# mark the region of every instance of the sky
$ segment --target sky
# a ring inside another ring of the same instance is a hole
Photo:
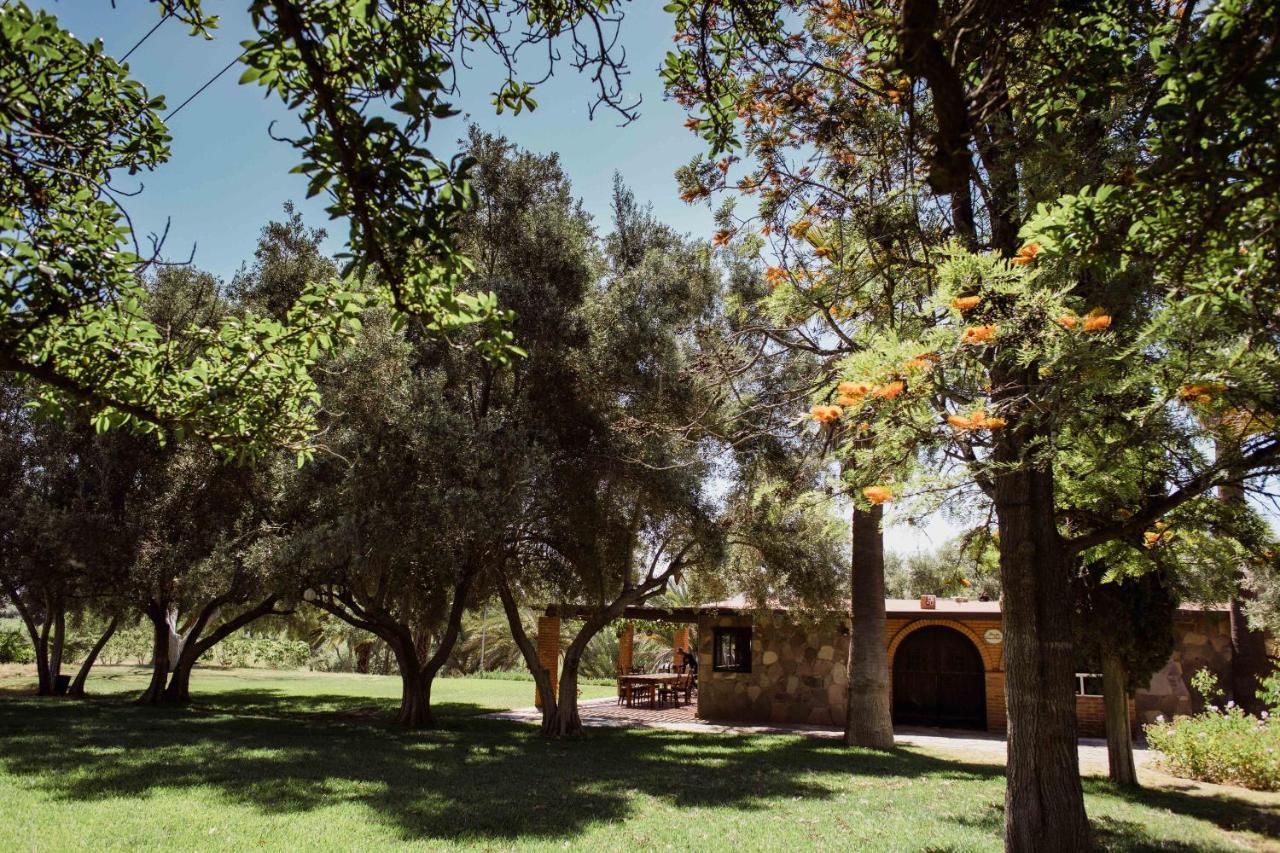
[[[707,238],[714,229],[709,208],[689,206],[679,200],[673,171],[704,150],[702,141],[682,126],[687,114],[664,97],[657,71],[671,43],[672,25],[659,0],[640,0],[629,5],[620,40],[629,65],[628,94],[642,98],[639,118],[623,127],[617,114],[601,108],[592,120],[587,114],[594,90],[591,81],[565,64],[533,93],[539,108],[519,115],[496,115],[490,97],[499,80],[496,62],[477,53],[472,69],[461,71],[457,106],[464,114],[433,128],[431,146],[438,156],[449,157],[471,121],[488,131],[502,133],[522,147],[540,153],[557,152],[576,192],[602,232],[608,229],[612,174],[619,172],[641,202],[651,203],[657,218],[682,232]],[[216,79],[170,120],[171,159],[153,173],[119,181],[120,189],[141,191],[123,201],[140,237],[169,230],[162,251],[168,260],[191,260],[197,266],[227,280],[251,258],[262,226],[281,217],[284,202],[295,202],[308,224],[329,229],[326,248],[334,254],[343,248],[346,225],[328,220],[323,196],[305,200],[305,177],[288,173],[298,160],[293,149],[268,134],[273,121],[276,135],[288,135],[298,124],[275,96],[267,98],[258,86],[237,84],[242,68],[237,64]],[[176,19],[165,22],[128,57],[129,72],[172,110],[207,83],[241,52],[240,42],[253,36],[244,0],[205,0],[206,9],[222,18],[212,41],[194,37]],[[82,39],[101,38],[108,54],[122,58],[161,18],[154,3],[144,0],[54,0],[36,0],[30,4],[57,15],[62,25]],[[922,529],[893,526],[886,530],[886,547],[901,552],[931,550],[957,530],[940,517]],[[544,65],[531,64],[531,76],[541,76]]]
[[[619,170],[640,201],[652,202],[656,216],[681,232],[707,236],[714,229],[707,207],[691,207],[678,200],[673,171],[703,149],[699,139],[683,127],[685,112],[664,98],[656,71],[671,42],[671,22],[656,0],[642,0],[628,7],[622,42],[632,74],[627,78],[630,93],[643,98],[639,119],[622,128],[617,114],[603,108],[588,119],[593,84],[566,64],[533,93],[539,108],[519,115],[496,115],[490,99],[498,80],[496,63],[484,55],[460,76],[459,117],[436,125],[430,145],[439,157],[453,154],[469,120],[489,131],[503,133],[524,148],[541,153],[558,152],[576,191],[602,231],[606,229],[613,172]],[[226,278],[252,256],[259,230],[269,219],[280,218],[283,202],[294,200],[309,223],[330,229],[329,249],[339,251],[347,231],[341,222],[329,225],[322,196],[305,201],[305,179],[288,171],[299,161],[290,145],[270,139],[268,129],[274,120],[277,135],[298,126],[283,105],[254,84],[238,85],[242,67],[236,64],[171,120],[172,158],[152,174],[142,176],[142,193],[124,202],[140,234],[160,233],[170,223],[164,254],[170,259],[184,259],[194,250],[195,265]],[[178,106],[241,52],[240,42],[252,35],[244,0],[206,0],[205,7],[222,18],[211,42],[192,36],[178,20],[168,20],[128,58],[130,73],[153,93],[165,96],[168,109]],[[122,57],[161,17],[150,0],[115,0],[115,6],[96,0],[37,0],[32,5],[56,13],[62,25],[81,38],[101,38],[109,55]],[[523,65],[539,77],[545,63]]]

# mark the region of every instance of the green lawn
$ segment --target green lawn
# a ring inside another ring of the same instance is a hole
[[[600,729],[570,742],[545,742],[527,725],[474,718],[481,709],[528,705],[530,683],[449,679],[437,687],[443,726],[436,731],[404,732],[384,722],[393,707],[394,679],[249,671],[197,673],[195,706],[179,710],[138,708],[123,700],[138,687],[138,671],[111,670],[95,684],[105,695],[94,701],[42,700],[15,695],[13,678],[0,698],[0,850],[157,849],[377,850],[395,847],[505,849],[866,849],[999,850],[1003,783],[999,766],[950,760],[907,748],[884,754],[845,749],[831,740],[792,736],[703,735],[668,731]],[[1171,789],[1122,796],[1100,780],[1088,779],[1088,807],[1101,843],[1112,850],[1218,850],[1268,847],[1278,824],[1274,802],[1196,795]]]
[[[365,717],[375,720],[395,713],[400,701],[401,685],[399,677],[254,669],[200,669],[193,672],[191,687],[193,698],[202,710],[217,710],[231,713],[316,714]],[[438,678],[433,688],[433,705],[441,715],[458,716],[533,706],[534,686],[532,681]],[[150,678],[150,668],[123,666],[94,668],[87,687],[93,695],[111,699],[131,698],[144,690]],[[6,674],[0,669],[0,693],[34,687],[35,679],[27,675]],[[580,696],[585,699],[614,695],[614,687],[583,685]]]

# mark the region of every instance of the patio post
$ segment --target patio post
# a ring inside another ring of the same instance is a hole
[[[635,630],[633,621],[626,621],[619,635],[618,659],[617,664],[619,674],[628,674],[633,668],[634,644],[634,634]]]
[[[677,659],[675,653],[677,649],[688,649],[689,645],[689,629],[686,627],[681,627],[676,630],[674,634],[672,650],[673,651],[672,662],[672,666],[673,670],[679,668],[681,661]]]
[[[560,616],[545,615],[538,618],[537,629],[537,645],[539,665],[549,673],[552,693],[551,701],[556,703],[556,694],[558,686],[558,667],[560,644]],[[540,693],[535,685],[535,706],[540,709],[543,707]]]

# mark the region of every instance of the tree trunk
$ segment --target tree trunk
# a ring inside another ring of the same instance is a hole
[[[1012,466],[996,475],[993,492],[1001,539],[1000,562],[1003,597],[1004,648],[1008,718],[1008,749],[1005,821],[1005,847],[1007,851],[1077,851],[1091,846],[1079,773],[1073,680],[1070,592],[1064,556],[1056,525],[1052,473],[1019,456],[1019,445],[1004,436],[996,449],[996,461]]]
[[[1237,595],[1230,600],[1229,615],[1232,655],[1231,672],[1232,699],[1247,713],[1257,715],[1268,709],[1258,694],[1270,668],[1264,633],[1249,626],[1245,608],[1246,602],[1254,597],[1253,593],[1244,586],[1241,577],[1237,581]]]
[[[586,642],[579,642],[586,633],[588,641],[599,629],[590,629],[589,623],[570,645],[565,653],[558,686],[559,692],[554,703],[544,700],[544,718],[542,732],[544,736],[559,737],[582,735],[583,729],[578,709],[578,676],[582,651],[585,647]],[[554,708],[554,712],[548,717],[547,708]]]
[[[1128,708],[1128,676],[1122,660],[1116,655],[1104,653],[1102,660],[1106,731],[1110,779],[1116,784],[1131,787],[1139,787],[1135,766]]]
[[[359,644],[355,650],[355,659],[354,668],[355,672],[362,674],[369,674],[371,661],[375,650],[375,644],[371,641],[367,641]]]
[[[408,727],[432,727],[437,723],[431,706],[431,690],[434,679],[425,675],[419,670],[402,671],[402,701],[397,720],[398,724]]]
[[[886,642],[883,535],[881,528],[883,507],[875,506],[869,510],[854,509],[852,521],[853,533],[851,575],[851,632],[845,739],[848,745],[890,750],[894,744]]]
[[[549,672],[542,667],[536,647],[525,631],[517,605],[505,578],[501,576],[499,568],[496,584],[512,636],[524,659],[527,667],[533,676],[538,695],[546,697],[542,703],[542,721],[541,734],[545,736],[559,736],[559,701],[553,702],[547,700],[554,695]]]
[[[87,678],[98,657],[105,646],[117,630],[119,620],[118,616],[112,618],[106,629],[92,648],[86,658],[82,663],[76,676],[68,692],[69,696],[84,698]]]
[[[51,647],[48,651],[48,664],[50,679],[53,686],[53,692],[57,692],[57,686],[61,673],[66,636],[65,617],[65,609],[58,603],[53,611],[52,618],[54,627]]]
[[[1258,696],[1262,681],[1270,671],[1264,632],[1253,630],[1248,623],[1246,606],[1255,596],[1248,586],[1244,570],[1237,569],[1234,576],[1234,593],[1229,602],[1229,622],[1232,657],[1231,662],[1231,697],[1245,712],[1257,715],[1267,708]],[[1226,504],[1244,505],[1247,497],[1239,480],[1218,487],[1218,498]],[[1216,458],[1221,458],[1222,448],[1219,444],[1216,448]]]
[[[187,646],[172,667],[167,687],[164,689],[163,704],[189,704],[191,700],[190,695],[190,681],[192,670],[198,658],[198,653],[188,653],[191,646]]]
[[[147,604],[147,615],[153,626],[153,645],[152,676],[149,685],[137,701],[138,704],[160,705],[165,701],[164,694],[170,668],[170,638],[171,632],[167,607],[153,601]]]

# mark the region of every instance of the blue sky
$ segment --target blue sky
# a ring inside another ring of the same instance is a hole
[[[682,127],[686,114],[664,98],[656,71],[671,41],[672,24],[657,0],[642,0],[628,7],[623,40],[630,69],[629,88],[644,99],[640,119],[621,129],[616,114],[601,109],[594,120],[587,118],[592,82],[566,65],[534,93],[540,107],[530,114],[496,116],[488,95],[496,86],[496,63],[478,55],[473,71],[463,71],[458,105],[465,115],[435,128],[431,145],[441,156],[453,153],[469,119],[536,152],[558,152],[578,194],[603,231],[607,226],[612,173],[619,170],[641,200],[652,202],[659,218],[685,233],[710,235],[712,218],[705,207],[691,208],[678,200],[673,171],[701,150],[699,139]],[[289,145],[271,140],[267,126],[277,120],[277,134],[295,125],[285,108],[255,85],[237,85],[241,69],[237,64],[188,105],[171,121],[172,158],[153,174],[142,176],[143,192],[125,203],[140,235],[163,230],[167,216],[171,223],[165,254],[172,259],[184,258],[195,248],[194,264],[226,278],[252,256],[259,229],[270,219],[279,218],[284,201],[296,201],[310,224],[329,227],[331,250],[339,250],[346,233],[342,223],[328,224],[322,197],[305,202],[305,179],[288,173],[298,160]],[[163,94],[171,110],[198,89],[240,52],[239,42],[252,34],[244,1],[206,0],[206,7],[222,19],[213,41],[190,37],[182,24],[170,19],[129,57],[130,72],[155,94]],[[120,58],[160,19],[156,5],[146,0],[99,0],[37,0],[31,5],[51,11],[79,38],[102,38],[108,53]],[[541,77],[542,65],[530,64],[530,73]],[[121,187],[137,188],[123,179]]]

